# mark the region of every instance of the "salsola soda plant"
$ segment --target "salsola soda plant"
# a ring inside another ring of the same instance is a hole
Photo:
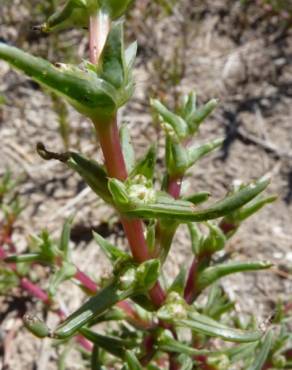
[[[1,255],[7,270],[17,271],[16,282],[60,315],[60,325],[49,329],[43,321],[28,313],[24,318],[24,324],[32,333],[41,338],[49,337],[64,345],[75,338],[90,355],[90,365],[92,369],[220,369],[242,368],[250,370],[291,367],[291,350],[288,346],[289,337],[282,319],[281,331],[271,326],[266,332],[261,331],[252,320],[245,324],[231,315],[234,306],[218,282],[223,277],[234,273],[266,269],[272,265],[267,262],[220,262],[215,253],[223,250],[242,222],[276,197],[261,195],[270,181],[265,177],[249,184],[232,188],[224,198],[208,206],[201,206],[211,195],[205,191],[189,195],[183,194],[181,187],[184,176],[199,159],[221,146],[222,138],[196,147],[192,141],[200,126],[217,105],[215,99],[198,108],[194,92],[184,96],[176,113],[169,110],[163,102],[153,99],[150,104],[158,117],[165,134],[165,174],[160,185],[155,174],[156,146],[152,145],[142,159],[136,160],[127,127],[118,125],[117,112],[132,96],[134,85],[132,74],[137,48],[135,41],[126,48],[123,33],[124,23],[122,18],[131,0],[69,0],[39,28],[44,32],[58,32],[71,27],[87,28],[89,35],[89,59],[78,66],[59,63],[54,65],[9,45],[0,43],[0,58],[7,62],[70,103],[76,110],[92,121],[104,156],[104,165],[73,151],[58,153],[52,151],[41,143],[37,145],[38,153],[46,160],[58,160],[80,175],[97,196],[116,209],[124,229],[127,245],[132,253],[126,253],[95,233],[94,238],[112,264],[112,277],[102,279],[99,285],[72,263],[69,245],[71,219],[66,221],[59,241],[53,241],[46,231],[33,240],[34,250],[22,255],[8,254],[1,246]],[[189,270],[182,269],[173,282],[162,277],[163,265],[169,253],[176,230],[185,223],[189,230],[193,259]],[[64,280],[77,281],[89,297],[81,307],[67,317],[57,304],[55,297],[58,288]],[[24,287],[23,280],[28,271],[18,266],[33,266],[38,263],[50,266],[52,273],[47,293],[27,279]],[[197,299],[206,291],[206,301]]]

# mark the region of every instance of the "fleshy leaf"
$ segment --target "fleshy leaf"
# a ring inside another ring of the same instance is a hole
[[[88,25],[89,13],[88,15],[86,0],[67,0],[65,4],[52,15],[48,19],[46,23],[41,26],[41,31],[46,32],[57,31],[73,27],[85,27]]]
[[[144,204],[140,203],[136,204],[130,204],[122,210],[126,215],[149,219],[156,218],[173,219],[182,222],[186,222],[191,221],[196,222],[209,220],[221,217],[239,208],[248,202],[264,190],[270,182],[266,178],[261,178],[256,182],[245,186],[235,193],[230,195],[206,209],[200,210],[194,209],[193,203],[179,200],[168,199],[166,196],[158,198],[156,202]]]
[[[50,332],[48,328],[44,322],[35,316],[34,316],[27,314],[23,317],[24,322],[24,326],[34,335],[40,338],[44,338],[50,335]]]
[[[80,175],[93,191],[105,201],[105,202],[110,204],[113,203],[112,197],[108,189],[108,183],[107,174],[103,167],[99,163],[80,154],[76,152],[55,153],[55,152],[48,151],[42,143],[37,143],[37,149],[38,153],[43,159],[48,160],[58,160],[68,165],[68,167],[72,169]]]
[[[170,292],[175,292],[181,295],[183,295],[186,278],[186,268],[183,267],[185,266],[181,266],[180,271],[172,283],[168,290]]]
[[[26,253],[28,254],[18,255],[11,255],[5,258],[4,261],[6,263],[25,263],[42,262],[46,262],[40,253]]]
[[[59,249],[63,252],[64,256],[65,259],[69,258],[69,245],[70,239],[71,227],[73,219],[74,218],[70,217],[65,222],[63,226],[61,235],[59,243]]]
[[[195,205],[202,203],[208,200],[211,194],[209,193],[211,192],[207,192],[203,191],[205,192],[200,192],[192,194],[193,195],[183,197],[182,199],[190,202],[194,204]]]
[[[109,14],[111,18],[112,19],[116,19],[122,16],[126,11],[132,0],[100,0],[101,8],[103,10]]]
[[[108,183],[108,187],[111,194],[113,198],[114,202],[118,207],[121,206],[127,205],[130,201],[127,192],[126,187],[123,182],[120,181],[114,178],[110,178]]]
[[[259,351],[256,355],[255,360],[252,365],[247,369],[249,370],[262,370],[269,355],[269,353],[272,347],[273,341],[273,332],[271,329],[265,336],[265,337],[259,347]]]
[[[130,174],[130,177],[133,177],[137,175],[141,175],[145,177],[146,179],[151,180],[153,179],[155,166],[156,162],[156,146],[154,145],[149,148],[149,149],[146,154],[135,166]]]
[[[117,357],[122,358],[124,357],[126,348],[125,347],[125,341],[115,337],[113,337],[101,335],[86,328],[81,328],[80,332],[83,336],[93,343],[98,345],[101,348],[108,352]]]
[[[77,172],[84,180],[95,193],[99,196],[106,202],[110,204],[113,202],[112,197],[108,189],[108,184],[107,173],[99,163],[80,154],[74,152],[70,152],[70,159],[66,162],[68,166]]]
[[[127,83],[131,81],[132,77],[132,70],[134,66],[135,61],[137,52],[137,43],[136,41],[132,43],[125,49],[124,62],[124,76],[125,80]]]
[[[118,293],[118,285],[114,282],[104,288],[93,297],[92,297],[86,302],[76,311],[72,314],[62,323],[57,327],[53,334],[55,338],[61,339],[65,339],[73,335],[84,325],[91,320],[97,317],[103,313],[109,308],[116,304],[121,299]]]
[[[76,274],[77,270],[75,266],[73,264],[66,261],[63,261],[63,263],[61,267],[51,276],[51,278],[49,286],[49,293],[52,298],[55,295],[60,284],[65,281],[70,279]]]
[[[129,255],[116,247],[110,243],[100,235],[97,233],[93,232],[94,239],[112,263],[114,263],[118,260],[125,260],[129,259]]]
[[[183,175],[185,172],[189,167],[189,163],[190,163],[188,151],[181,143],[178,143],[170,139],[169,142],[170,143],[171,157],[167,160],[168,166],[168,174],[171,176]]]
[[[9,268],[5,268],[1,266],[0,267],[0,294],[3,295],[10,291],[11,291],[12,288],[16,287],[19,283],[19,279],[16,273]]]
[[[132,351],[126,351],[125,358],[125,360],[127,363],[129,370],[142,370],[142,365],[141,367],[140,363],[135,355]]]
[[[163,121],[164,122],[171,126],[178,138],[183,139],[187,137],[188,133],[188,127],[185,121],[179,116],[173,113],[164,106],[160,101],[154,99],[150,101],[152,106],[155,109],[160,116]]]
[[[196,92],[192,92],[190,93],[184,97],[184,101],[181,114],[187,123],[193,115],[197,109],[197,97],[195,93]]]
[[[251,216],[262,208],[266,205],[271,203],[277,200],[277,196],[272,195],[272,196],[264,198],[262,197],[259,198],[261,199],[255,199],[253,203],[252,201],[252,204],[249,204],[244,207],[241,208],[238,213],[238,220],[241,222]]]
[[[215,265],[207,268],[200,273],[198,279],[197,284],[200,291],[204,289],[219,279],[225,276],[235,273],[246,271],[255,271],[269,268],[273,265],[269,262],[230,262],[232,263],[221,264]]]
[[[161,335],[159,339],[158,344],[158,348],[163,351],[170,352],[181,353],[190,356],[194,356],[198,355],[207,354],[209,355],[213,353],[212,352],[208,350],[202,349],[196,349],[189,346],[180,341],[178,341],[174,339],[167,335]]]
[[[199,125],[211,114],[218,104],[218,101],[215,99],[211,99],[210,101],[205,104],[205,105],[194,112],[193,113],[193,114],[188,117],[188,123],[194,133],[197,129],[198,129]]]
[[[139,292],[140,291],[142,292],[147,291],[153,287],[153,286],[156,282],[159,276],[160,270],[160,261],[156,259],[152,259],[146,261],[140,265],[138,267],[136,271],[136,276],[135,287],[134,285],[135,292]]]
[[[209,229],[209,233],[207,237],[203,240],[202,241],[200,245],[199,253],[213,253],[217,251],[221,250],[225,247],[226,239],[225,235],[221,229],[214,224],[210,222],[206,222],[206,225]]]
[[[99,76],[103,79],[108,82],[112,85],[119,89],[123,85],[124,79],[124,68],[123,61],[124,57],[123,26],[122,22],[117,22],[119,23],[114,24],[108,36],[106,44],[102,53],[98,67],[98,70],[100,70]]]
[[[189,159],[188,167],[190,167],[193,165],[200,159],[206,155],[222,146],[222,144],[224,141],[224,139],[218,138],[220,139],[216,139],[211,142],[201,145],[197,147],[192,147],[188,149],[188,153]]]
[[[225,313],[235,307],[235,303],[231,301],[224,291],[219,285],[215,284],[211,286],[211,288],[208,295],[208,299],[207,303],[203,309],[203,314],[204,314],[218,321],[223,313]]]
[[[0,59],[2,59],[21,71],[34,80],[50,89],[58,95],[61,95],[79,111],[90,118],[101,117],[108,121],[118,108],[118,97],[115,88],[110,84],[98,77],[98,75],[89,69],[83,70],[77,67],[69,66],[60,64],[56,67],[44,59],[35,57],[21,50],[0,42]]]
[[[262,336],[260,332],[253,331],[253,332],[248,331],[244,331],[228,327],[204,315],[200,314],[196,312],[189,313],[189,318],[185,320],[176,320],[175,324],[179,326],[186,327],[198,333],[213,337],[218,337],[223,339],[227,341],[243,343],[247,342],[251,342],[259,340]]]
[[[129,130],[126,125],[123,125],[120,130],[120,136],[121,144],[127,170],[129,174],[133,169],[135,165],[135,154],[133,146],[131,142],[131,138],[130,135]]]
[[[191,245],[193,253],[197,256],[198,256],[200,252],[200,248],[202,240],[202,235],[198,228],[196,224],[192,223],[189,223],[187,224],[190,235],[191,241]]]

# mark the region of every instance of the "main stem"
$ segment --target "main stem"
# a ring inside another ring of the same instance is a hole
[[[120,142],[116,116],[111,121],[104,123],[97,120],[93,121],[95,126],[102,150],[104,156],[105,164],[109,176],[123,181],[127,179],[128,175]],[[90,15],[89,29],[90,62],[96,65],[99,61],[100,56],[110,30],[110,22],[109,17],[100,12]],[[121,221],[133,256],[136,262],[141,263],[151,258],[144,235],[142,221],[138,219],[128,219],[121,216]],[[149,294],[153,303],[158,307],[164,303],[166,296],[158,281],[150,291]]]
[[[119,134],[116,117],[114,117],[111,122],[104,124],[98,122],[94,122],[104,157],[105,163],[109,177],[115,178],[123,181],[127,179],[128,175],[120,142]],[[142,221],[138,219],[129,219],[122,216],[121,220],[134,260],[141,263],[151,258],[145,238],[144,234]],[[158,307],[162,305],[166,297],[165,294],[158,281],[153,288],[149,292],[152,302]]]

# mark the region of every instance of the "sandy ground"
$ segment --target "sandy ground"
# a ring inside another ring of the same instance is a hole
[[[239,180],[248,181],[267,173],[272,173],[272,182],[267,192],[279,194],[278,201],[245,223],[229,244],[228,249],[234,260],[271,260],[275,267],[268,272],[239,275],[224,279],[223,284],[230,296],[239,300],[237,310],[256,314],[259,325],[265,322],[273,312],[275,302],[280,299],[292,300],[292,227],[292,132],[291,128],[292,66],[291,62],[292,48],[291,30],[284,29],[276,17],[269,18],[252,5],[243,15],[237,1],[219,0],[201,2],[182,0],[173,15],[167,15],[146,1],[142,1],[132,10],[130,18],[131,30],[126,34],[129,40],[138,39],[139,51],[136,67],[137,85],[133,101],[120,112],[120,119],[128,122],[138,156],[145,152],[149,142],[155,140],[163,144],[161,132],[153,125],[148,103],[149,97],[155,94],[168,99],[170,105],[174,104],[179,93],[197,90],[200,103],[216,96],[220,101],[220,106],[203,127],[196,141],[200,142],[223,135],[226,139],[222,150],[200,162],[186,178],[185,185],[189,191],[209,190],[212,194],[212,201],[224,195],[232,182]],[[20,251],[25,249],[28,235],[46,227],[57,237],[66,215],[76,213],[71,242],[74,247],[73,257],[80,267],[96,279],[110,268],[92,240],[90,229],[94,228],[113,240],[123,243],[121,228],[114,213],[100,202],[81,180],[57,162],[44,162],[35,151],[36,142],[41,141],[54,150],[63,151],[63,143],[58,133],[57,115],[51,111],[52,101],[36,85],[13,71],[4,63],[0,61],[0,91],[5,95],[6,103],[1,109],[0,122],[0,175],[7,166],[21,179],[19,192],[26,207],[17,224],[15,241]],[[1,316],[3,332],[11,328],[17,331],[13,347],[8,357],[9,369],[55,369],[56,354],[50,342],[34,340],[21,326],[12,309],[14,300],[5,300]],[[59,56],[55,53],[51,39],[32,34],[29,27],[34,22],[26,4],[13,0],[4,9],[5,23],[0,22],[0,35],[3,39],[40,55],[49,54],[50,60],[57,61]],[[90,123],[69,109],[71,130],[69,147],[100,159],[100,152]],[[172,278],[179,270],[180,265],[190,260],[191,253],[186,230],[181,226],[166,265],[166,271]],[[74,32],[67,32],[59,39],[69,57],[76,51],[78,60],[86,52],[87,44],[83,36]],[[70,311],[77,307],[83,297],[77,288],[65,284],[59,297]],[[81,369],[74,357],[69,369]],[[30,309],[35,304],[29,299],[24,304]],[[161,147],[158,164],[161,168],[163,152]],[[175,69],[181,80],[178,86],[175,80]],[[49,315],[49,319],[54,323],[55,318]],[[43,16],[35,14],[39,21]]]

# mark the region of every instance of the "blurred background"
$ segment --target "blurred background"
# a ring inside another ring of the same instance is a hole
[[[204,126],[196,139],[199,143],[220,136],[225,136],[225,142],[221,150],[201,162],[186,178],[185,187],[195,191],[211,191],[213,201],[224,195],[232,183],[254,179],[266,173],[273,175],[269,192],[278,194],[278,200],[243,225],[237,235],[230,241],[227,253],[234,259],[269,259],[275,264],[271,271],[226,278],[223,284],[231,297],[239,299],[238,311],[256,313],[258,321],[264,323],[272,315],[278,300],[292,301],[292,125],[292,1],[218,0],[137,0],[131,8],[126,25],[126,37],[129,42],[137,39],[139,46],[135,72],[136,88],[132,101],[121,110],[119,119],[130,127],[137,155],[142,155],[153,140],[163,144],[163,134],[156,124],[149,106],[149,97],[159,97],[175,110],[181,94],[196,90],[200,104],[211,98],[218,98],[221,104]],[[25,250],[29,235],[38,233],[45,227],[55,236],[59,235],[65,216],[76,214],[71,237],[74,247],[74,258],[82,269],[97,277],[107,272],[109,267],[92,240],[92,228],[123,246],[123,236],[119,222],[112,210],[102,204],[77,176],[56,162],[44,162],[35,151],[36,143],[41,141],[50,149],[60,152],[69,148],[100,159],[100,152],[91,123],[73,111],[61,100],[30,80],[12,70],[6,63],[0,62],[0,177],[4,178],[9,170],[14,184],[12,199],[19,198],[19,205],[14,205],[17,218],[14,227],[13,239],[19,251]],[[79,63],[88,56],[87,32],[74,30],[48,35],[33,30],[33,26],[41,24],[60,2],[55,0],[0,0],[0,39],[53,62]],[[17,289],[12,295],[0,297],[0,310],[1,334],[13,329],[16,333],[14,344],[5,355],[6,369],[56,369],[54,350],[49,342],[36,340],[21,327],[19,307],[24,311],[36,305],[32,298],[20,299]],[[166,268],[171,277],[176,275],[191,253],[186,231],[182,226],[177,235],[173,249],[168,259]],[[70,296],[65,286],[62,299],[70,309],[76,308],[82,298],[77,287],[70,287]],[[157,165],[163,168],[163,154],[161,148]],[[82,368],[73,359],[71,369]],[[1,214],[0,223],[6,217]]]

